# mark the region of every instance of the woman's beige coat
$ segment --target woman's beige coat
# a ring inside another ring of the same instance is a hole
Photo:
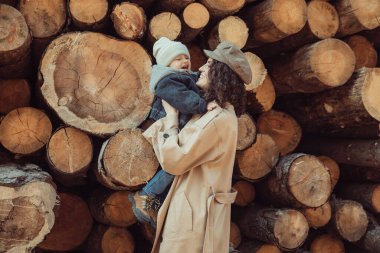
[[[233,107],[229,104],[226,109],[218,107],[202,116],[198,115],[194,116],[178,134],[178,119],[170,115],[156,122],[144,132],[144,136],[153,146],[158,159],[164,170],[176,176],[168,194],[158,214],[156,237],[151,253],[227,253],[229,246],[231,205],[236,197],[236,192],[231,192],[231,184],[237,139],[237,119]]]

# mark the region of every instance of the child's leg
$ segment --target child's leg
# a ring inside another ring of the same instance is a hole
[[[142,190],[143,190],[143,192],[152,197],[155,197],[159,195],[164,192],[167,187],[167,186],[171,184],[174,178],[174,175],[172,175],[161,169],[156,174],[145,186]]]

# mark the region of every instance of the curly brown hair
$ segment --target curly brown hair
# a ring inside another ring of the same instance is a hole
[[[209,67],[208,77],[210,81],[210,85],[205,92],[205,97],[206,101],[211,101],[215,100],[220,106],[224,108],[227,102],[233,105],[236,115],[239,116],[245,112],[246,106],[246,100],[247,102],[245,87],[243,82],[235,72],[227,65],[217,60],[213,59]]]

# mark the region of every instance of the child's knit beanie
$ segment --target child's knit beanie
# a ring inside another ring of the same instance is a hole
[[[165,37],[162,37],[154,43],[153,50],[153,55],[155,58],[158,65],[167,66],[169,66],[172,61],[179,55],[184,54],[190,57],[189,51],[188,50],[186,46],[180,42],[176,41],[173,41]]]

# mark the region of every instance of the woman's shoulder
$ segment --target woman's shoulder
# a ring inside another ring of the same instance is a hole
[[[212,110],[206,113],[197,120],[194,124],[199,127],[203,128],[207,126],[210,122],[213,122],[216,127],[223,127],[226,125],[230,124],[234,124],[235,120],[237,123],[237,119],[232,106],[228,106],[225,108],[223,108],[219,106],[218,106]]]

